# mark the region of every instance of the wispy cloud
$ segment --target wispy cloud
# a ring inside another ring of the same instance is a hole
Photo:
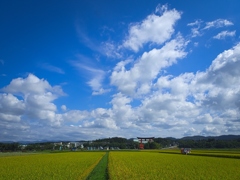
[[[206,22],[206,26],[202,29],[218,28],[228,26],[234,25],[231,21],[224,19],[218,19],[210,22]]]
[[[192,39],[194,37],[203,36],[206,30],[208,30],[212,28],[221,28],[234,25],[233,22],[230,21],[225,19],[217,19],[213,21],[209,22],[206,22],[204,27],[203,21],[200,19],[199,19],[195,21],[187,24],[187,26],[191,27],[191,35]],[[221,34],[219,32],[219,36],[224,36],[224,34],[225,33]],[[231,34],[225,34],[227,36],[234,36]],[[213,38],[219,39],[218,35]]]
[[[45,64],[41,64],[40,66],[45,69],[49,71],[54,72],[61,74],[65,74],[65,73],[61,68],[51,65],[47,63],[43,63]]]
[[[202,20],[197,20],[191,23],[188,23],[187,26],[193,27],[191,29],[192,35],[190,36],[194,37],[201,36],[202,35],[200,27],[202,23]]]
[[[88,75],[87,76],[88,80],[90,76],[90,80],[87,81],[87,84],[91,87],[93,91],[93,95],[98,95],[102,94],[106,92],[109,92],[109,90],[105,90],[102,88],[102,84],[105,77],[105,72],[103,70],[89,66],[78,61],[71,61],[70,63],[75,67],[77,68],[80,73],[83,73],[83,69],[86,73],[84,73]]]
[[[120,51],[120,49],[119,51],[120,47],[116,47],[118,46],[113,42],[107,41],[109,42],[104,42],[101,44],[103,52],[104,52],[104,55],[110,58],[114,58],[119,59],[123,57],[123,56]]]
[[[0,64],[4,65],[4,60],[0,59]]]
[[[103,56],[110,58],[114,58],[118,59],[122,57],[122,55],[119,50],[118,44],[113,42],[114,41],[107,40],[109,41],[99,42],[94,40],[88,37],[87,33],[84,32],[79,26],[80,25],[76,25],[76,28],[77,34],[81,42],[87,47],[93,51],[98,53],[102,55]],[[110,29],[109,27],[108,29]],[[106,30],[106,27],[105,28]]]
[[[236,31],[223,31],[217,34],[217,35],[212,38],[217,39],[221,40],[219,39],[225,39],[227,37],[231,37],[235,36]]]
[[[87,47],[92,50],[96,52],[102,53],[101,49],[97,42],[95,42],[91,39],[88,37],[87,33],[85,33],[83,29],[78,25],[80,24],[76,24],[76,27],[77,35],[80,41]]]
[[[187,26],[200,26],[200,25],[202,22],[202,20],[197,20],[191,23],[188,23]]]

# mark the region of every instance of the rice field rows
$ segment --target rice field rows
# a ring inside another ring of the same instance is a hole
[[[189,155],[184,155],[180,154],[179,150],[163,150],[159,151],[110,151],[109,153],[97,151],[93,152],[78,152],[58,153],[19,155],[13,154],[13,156],[6,155],[0,157],[0,180],[6,180],[25,179],[29,180],[48,179],[54,180],[69,179],[77,180],[78,179],[90,179],[103,180],[107,179],[114,180],[136,180],[142,179],[146,180],[177,179],[183,180],[187,179],[201,179],[205,180],[212,179],[236,180],[240,179],[240,166],[239,151],[195,151]],[[222,156],[229,156],[228,159]],[[216,156],[211,158],[210,155]]]
[[[181,180],[188,179],[217,179],[215,180],[223,179],[228,180],[236,179],[240,179],[240,159],[222,158],[199,156],[190,156],[178,154],[165,154],[157,152],[110,152],[109,157],[109,176],[111,180],[132,179],[132,180],[139,179],[183,179]]]
[[[85,179],[92,170],[98,163],[105,153],[106,152],[81,152],[73,153],[60,153],[40,154],[24,156],[9,156],[0,158],[0,179],[3,180],[27,180],[25,179],[32,180],[45,180],[49,179],[53,180],[54,179],[59,180],[74,179]]]

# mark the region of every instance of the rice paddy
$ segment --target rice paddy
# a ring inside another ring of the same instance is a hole
[[[240,179],[240,151],[236,150],[232,151],[206,150],[195,150],[188,155],[182,155],[179,150],[164,150],[144,151],[111,151],[108,153],[102,151],[86,152],[49,153],[41,154],[25,154],[24,156],[20,153],[11,155],[2,153],[0,157],[0,179],[6,180],[25,179],[50,179],[54,180],[65,179],[100,179],[123,180],[146,179],[205,179],[226,179]]]
[[[240,160],[233,158],[228,158],[214,157],[189,155],[175,154],[153,152],[147,151],[149,152],[138,152],[140,153],[132,152],[111,152],[109,155],[109,173],[110,179],[150,179],[215,179],[240,179],[240,174],[239,170],[240,168]]]
[[[21,156],[14,156],[0,157],[0,179],[3,180],[20,180],[32,179],[37,180],[50,179],[54,180],[54,179],[58,180],[75,179],[85,179],[88,175],[98,163],[101,159],[105,153],[103,152],[80,152],[74,153],[68,152],[70,153],[58,153],[40,154]]]

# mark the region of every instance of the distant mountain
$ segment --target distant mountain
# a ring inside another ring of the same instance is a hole
[[[198,140],[207,139],[210,137],[198,136],[186,136],[188,137],[179,138],[182,140]]]
[[[240,139],[240,135],[221,135],[223,136],[219,136],[215,137],[215,139],[222,140],[231,140]]]
[[[208,139],[223,140],[231,140],[240,139],[240,135],[222,135],[220,136],[190,136],[181,138],[179,139],[186,140],[203,140]]]
[[[172,141],[185,140],[204,140],[208,139],[223,140],[233,140],[240,139],[240,135],[222,135],[220,136],[189,136],[181,138],[167,137],[164,138],[160,137],[155,137],[156,140],[158,138],[163,139],[167,139]],[[89,142],[84,140],[79,141],[69,140],[70,141],[62,140],[40,140],[38,141],[17,141],[19,142],[13,141],[0,141],[0,143],[14,143],[25,144],[42,143],[60,142]],[[125,139],[128,140],[133,140],[137,138],[131,138],[129,139]],[[110,139],[112,139],[111,137]]]
[[[172,137],[167,137],[164,139],[176,140],[176,138]]]

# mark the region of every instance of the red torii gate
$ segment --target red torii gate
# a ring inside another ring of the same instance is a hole
[[[143,141],[147,142],[145,141],[149,142],[153,142],[154,137],[137,137],[137,138],[139,142],[139,149],[144,149],[144,146]]]

